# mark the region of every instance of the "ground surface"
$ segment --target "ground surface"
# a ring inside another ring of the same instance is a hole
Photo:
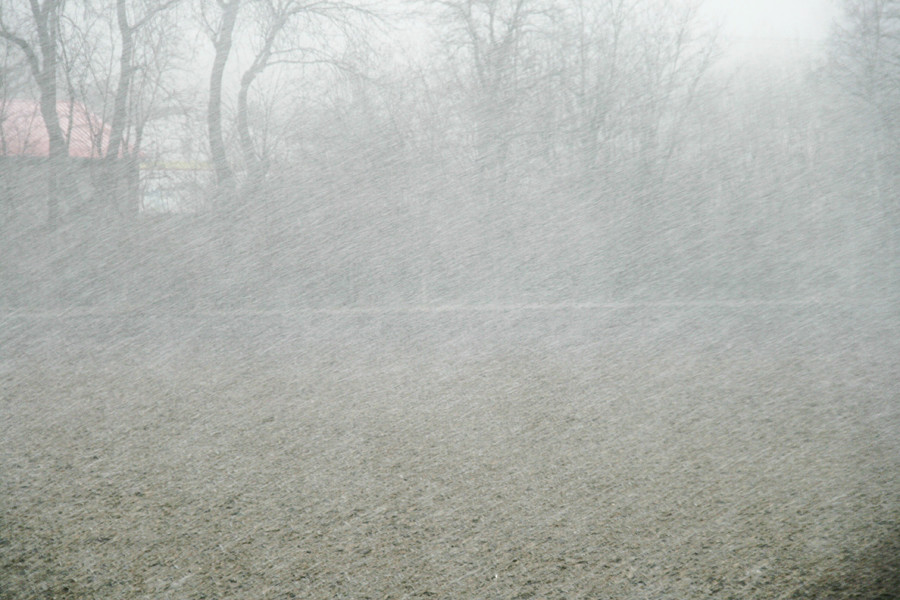
[[[0,598],[17,598],[896,598],[900,592],[900,332],[891,305],[875,311],[813,308],[602,311],[580,313],[496,312],[475,314],[318,316],[179,319],[5,316],[0,346]]]

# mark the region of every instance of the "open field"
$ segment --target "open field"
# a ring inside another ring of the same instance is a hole
[[[342,312],[222,316],[71,315],[64,317],[6,314],[0,323],[0,598],[655,598],[900,598],[900,321],[896,304],[872,306],[671,306],[428,312]]]

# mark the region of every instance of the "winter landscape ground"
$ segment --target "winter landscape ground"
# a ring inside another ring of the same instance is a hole
[[[900,332],[895,303],[670,305],[372,311],[187,315],[5,314],[0,332],[0,598],[896,598],[900,592]]]

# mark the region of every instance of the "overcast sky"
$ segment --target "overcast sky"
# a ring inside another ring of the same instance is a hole
[[[722,17],[725,35],[730,38],[775,38],[821,40],[827,35],[831,21],[839,12],[839,0],[707,0],[708,6],[715,16]]]

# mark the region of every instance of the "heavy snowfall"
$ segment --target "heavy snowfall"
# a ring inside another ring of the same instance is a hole
[[[0,4],[0,598],[323,598],[893,599],[900,590],[900,1],[499,0],[323,1],[287,0],[14,0]]]

